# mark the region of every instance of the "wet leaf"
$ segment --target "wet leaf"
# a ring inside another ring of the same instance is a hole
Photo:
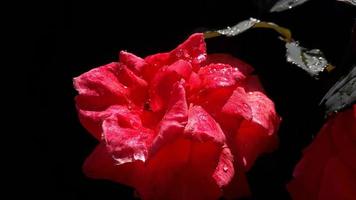
[[[270,10],[270,12],[279,12],[291,9],[304,3],[310,0],[279,0]]]
[[[236,36],[250,29],[255,28],[263,28],[272,29],[279,33],[279,34],[283,36],[285,41],[291,41],[292,36],[290,30],[286,28],[280,26],[274,23],[270,22],[265,22],[254,18],[250,18],[250,19],[242,21],[235,25],[231,27],[229,26],[226,28],[213,31],[208,31],[204,33],[204,37],[207,38],[211,38],[220,36],[224,36],[231,37]]]
[[[319,49],[315,49],[309,50],[305,48],[300,46],[298,42],[287,42],[286,45],[286,55],[287,61],[298,66],[311,75],[317,78],[326,68],[331,67],[328,63],[323,54]]]
[[[331,88],[326,94],[323,98],[320,103],[320,105],[324,106],[326,114],[328,114],[332,112],[337,112],[355,103],[356,101],[356,65],[353,65],[353,66],[349,73],[338,80]]]
[[[229,37],[235,36],[250,29],[260,22],[260,20],[254,18],[250,18],[250,19],[242,21],[235,25],[231,27],[228,26],[227,28],[214,31],[208,31],[204,33],[204,37],[207,38],[211,38],[216,37],[222,35]]]
[[[312,49],[310,50],[299,45],[299,42],[294,40],[292,37],[292,34],[290,30],[284,27],[282,27],[274,23],[270,22],[261,21],[254,18],[250,18],[250,19],[242,21],[235,25],[227,28],[213,31],[208,31],[203,34],[206,39],[221,36],[225,36],[230,37],[237,36],[242,33],[250,29],[255,28],[262,28],[271,29],[277,32],[281,35],[281,39],[286,42],[286,57],[287,61],[301,68],[305,71],[312,76],[317,79],[322,72],[327,71],[331,71],[335,67],[329,64],[322,52],[318,49]]]
[[[351,5],[352,5],[356,6],[356,0],[336,0],[338,1],[350,4]]]

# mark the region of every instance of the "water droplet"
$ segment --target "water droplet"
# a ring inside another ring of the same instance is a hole
[[[199,119],[203,121],[206,121],[207,119],[208,118],[204,115],[199,115]]]
[[[228,171],[228,167],[225,165],[224,164],[223,171],[226,172]]]
[[[196,58],[197,62],[201,62],[206,59],[206,56],[203,54],[201,54]]]
[[[244,156],[243,159],[243,163],[245,167],[247,164],[246,158]]]
[[[130,162],[132,162],[132,158],[128,157],[119,157],[113,156],[113,158],[116,162],[116,165],[120,165]]]
[[[144,162],[145,162],[146,158],[144,157],[146,157],[143,152],[136,152],[138,153],[134,153],[133,158],[134,156],[134,160],[140,160]]]

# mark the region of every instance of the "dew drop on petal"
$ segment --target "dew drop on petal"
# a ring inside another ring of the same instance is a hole
[[[223,171],[226,172],[228,171],[228,167],[225,165],[224,164]]]
[[[244,156],[243,159],[243,163],[245,167],[247,164],[246,158]]]

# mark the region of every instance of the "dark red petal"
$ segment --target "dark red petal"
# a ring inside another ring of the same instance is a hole
[[[138,76],[133,72],[125,65],[121,64],[119,64],[119,66],[118,70],[113,71],[113,72],[121,83],[123,84],[125,88],[127,88],[129,92],[130,100],[138,105],[142,106],[144,104],[144,100],[147,99],[148,94],[147,89],[148,91],[148,86],[147,82]]]
[[[249,103],[248,98],[245,91],[242,87],[237,87],[234,91],[230,98],[229,98],[225,104],[222,109],[222,113],[224,113],[230,116],[231,117],[235,117],[239,118],[242,117],[247,120],[251,120],[252,116],[252,109],[249,105]]]
[[[254,75],[250,75],[252,76],[249,76],[245,79],[244,84],[244,88],[246,92],[253,92],[258,91],[264,93],[265,93],[264,89],[258,77],[259,76]]]
[[[200,64],[206,60],[206,45],[204,39],[204,37],[202,33],[196,33],[192,35],[184,42],[185,43],[180,44],[177,48],[170,52],[170,55],[171,59],[175,60],[182,59],[188,61],[193,65],[194,69],[199,69],[194,67],[200,67]]]
[[[192,94],[196,93],[200,88],[201,86],[201,81],[198,74],[193,71],[190,76],[187,82],[186,87],[189,93]]]
[[[74,78],[74,88],[80,93],[76,99],[77,106],[81,109],[88,110],[104,110],[109,106],[113,104],[123,104],[128,102],[128,89],[123,86],[119,81],[113,72],[113,71],[118,70],[118,63],[110,63],[110,64],[93,69],[83,74],[78,77]]]
[[[114,160],[111,154],[107,151],[105,143],[100,143],[95,149],[86,160],[83,166],[83,171],[85,175],[91,178],[100,179],[105,179],[117,182],[131,186],[135,186],[137,184],[134,184],[140,180],[140,172],[143,168],[143,163],[139,162],[132,163],[128,163],[121,165],[116,165]]]
[[[214,142],[217,146],[221,147],[221,151],[218,162],[213,175],[212,176],[215,180],[217,185],[221,188],[227,185],[231,180],[234,175],[233,157],[228,147],[225,143],[225,136],[219,125],[202,107],[198,106],[192,106],[189,108],[188,121],[184,131],[185,135],[192,139],[193,141],[204,142]]]
[[[238,158],[241,162],[245,168],[245,170],[249,170],[256,159],[261,154],[270,152],[276,149],[278,142],[278,138],[274,135],[268,135],[266,129],[255,123],[251,121],[244,120],[240,125],[235,136],[236,147],[238,151]]]
[[[156,74],[151,83],[149,91],[150,97],[150,104],[151,108],[154,112],[159,111],[166,107],[168,102],[167,102],[170,97],[173,85],[178,81],[183,78],[188,79],[192,70],[190,62],[179,60],[178,61],[169,66],[162,67]]]
[[[174,85],[172,89],[172,93],[168,107],[167,111],[158,125],[157,130],[157,134],[152,145],[151,152],[152,155],[156,153],[162,146],[171,141],[179,136],[182,136],[183,131],[188,119],[188,111],[185,93],[184,84],[184,80],[178,82]]]
[[[293,174],[294,178],[288,185],[288,189],[294,199],[298,200],[305,199],[316,199],[319,192],[320,185],[320,181],[323,175],[324,169],[331,155],[333,150],[331,145],[330,134],[330,125],[326,124],[319,133],[314,140],[312,144],[305,149],[303,156],[301,160],[297,165],[295,169]]]
[[[78,113],[79,119],[81,123],[96,139],[101,140],[102,136],[102,123],[104,119],[108,117],[114,112],[115,112],[116,107],[114,106],[112,106],[103,111],[92,111],[80,110],[82,109],[78,108]]]
[[[128,67],[129,67],[129,69],[136,73],[136,75],[142,74],[141,73],[141,72],[145,65],[147,65],[147,64],[144,59],[141,58],[131,53],[124,51],[120,51],[119,58],[120,62]]]
[[[133,162],[137,160],[145,161],[147,159],[149,148],[152,142],[153,138],[153,132],[149,129],[142,127],[141,118],[135,113],[123,107],[117,110],[117,112],[113,114],[108,118],[105,119],[103,123],[103,134],[108,150],[119,165],[129,162]]]
[[[247,98],[248,102],[248,104],[250,107],[252,111],[252,121],[257,124],[266,129],[266,135],[270,135],[274,134],[277,130],[280,122],[280,118],[277,114],[275,110],[274,104],[266,95],[261,92],[256,91],[254,92],[248,92]]]
[[[304,154],[294,171],[294,179],[289,183],[288,188],[293,198],[297,200],[302,199],[318,200],[339,199],[356,199],[356,194],[355,190],[356,186],[356,179],[355,166],[356,162],[355,157],[355,144],[352,139],[353,138],[351,134],[356,131],[355,126],[355,117],[352,109],[349,109],[338,114],[327,121],[312,143],[304,152]]]
[[[356,105],[355,103],[352,107],[353,111],[353,118],[356,119]],[[352,132],[351,133],[351,137],[354,142],[356,142],[356,131]]]
[[[247,95],[247,99],[248,103],[252,110],[252,121],[258,124],[267,130],[267,135],[271,135],[276,132],[279,126],[281,119],[277,114],[274,105],[273,101],[268,98],[265,94],[262,86],[257,76],[250,76],[245,81],[243,86]]]
[[[332,142],[335,148],[335,151],[338,155],[340,160],[341,160],[352,169],[356,177],[356,144],[355,140],[352,135],[356,133],[356,119],[353,113],[353,109],[349,109],[344,111],[337,114],[334,119],[326,123],[331,123],[331,136]]]
[[[80,93],[75,97],[76,105],[78,112],[79,118],[84,127],[95,137],[100,140],[102,131],[101,126],[102,120],[110,114],[110,113],[106,111],[111,106],[117,104],[126,104],[129,102],[128,98],[129,92],[117,79],[116,75],[112,72],[118,69],[118,63],[110,63],[110,64],[99,67],[91,70],[73,79],[75,89]]]
[[[209,142],[199,143],[201,142],[195,142],[189,139],[185,139],[180,137],[161,148],[154,157],[150,158],[146,166],[144,180],[141,181],[137,188],[139,194],[142,199],[149,200],[216,200],[221,195],[221,191],[212,177],[214,171],[218,160],[221,149],[215,143]]]
[[[201,63],[205,61],[206,57],[206,47],[203,34],[197,33],[190,36],[186,41],[181,44],[176,48],[170,52],[166,53],[161,53],[152,55],[145,58],[145,60],[148,64],[148,66],[144,68],[145,73],[145,77],[149,78],[149,76],[154,74],[157,70],[166,65],[170,65],[178,60],[183,60],[187,61],[191,64],[196,72],[201,65]]]
[[[218,164],[214,172],[213,177],[220,188],[222,188],[228,185],[231,181],[235,174],[234,165],[233,165],[234,160],[230,150],[227,146],[226,144],[223,148],[221,153],[220,156]]]
[[[224,135],[219,126],[200,106],[194,106],[189,109],[188,119],[188,123],[185,129],[185,135],[177,134],[163,145],[160,148],[148,161],[146,165],[145,178],[137,188],[141,197],[146,200],[160,200],[168,199],[179,200],[183,199],[188,200],[213,200],[217,199],[222,195],[220,187],[227,185],[233,177],[234,173],[232,157],[229,150],[224,144]],[[176,96],[176,100],[172,100],[171,107],[162,121],[167,117],[172,118],[176,120],[177,116],[171,114],[178,113],[184,120],[186,113],[186,104],[184,100],[181,96],[184,96],[184,89],[181,82],[176,89],[177,94],[171,97]],[[168,137],[163,135],[162,140]],[[181,123],[178,123],[179,127],[181,127]],[[173,124],[178,124],[174,121]],[[178,108],[183,107],[184,109]]]
[[[228,54],[224,54],[219,53],[215,54],[209,54],[207,58],[206,63],[207,65],[211,64],[218,63],[228,64],[233,67],[236,68],[246,76],[252,73],[254,70],[250,65]]]
[[[278,143],[278,138],[272,133],[275,133],[278,127],[280,120],[279,116],[276,113],[273,102],[264,94],[260,92],[262,88],[259,83],[258,79],[249,77],[243,85],[236,88],[221,110],[222,111],[219,120],[223,124],[226,131],[235,133],[235,140],[238,153],[238,158],[245,167],[246,171],[250,168],[258,156],[266,152],[269,152],[275,149]]]
[[[224,87],[229,87],[234,85],[240,82],[245,79],[245,76],[236,68],[234,68],[227,64],[211,64],[201,68],[200,69],[198,73],[202,82],[202,84],[206,89]]]
[[[250,89],[250,92],[247,92],[243,98],[247,101],[241,103],[242,107],[246,105],[245,102],[251,110],[251,114],[252,118],[249,119],[247,118],[241,122],[240,126],[235,136],[236,144],[239,154],[239,159],[241,159],[247,171],[251,167],[254,162],[259,155],[264,153],[273,151],[278,145],[278,138],[274,134],[277,130],[280,122],[280,118],[276,113],[273,102],[264,94],[258,91],[254,91],[249,88],[246,89]],[[239,112],[243,114],[248,117],[249,112],[244,112],[243,108],[240,108]],[[243,95],[243,90],[238,88],[234,91],[239,91],[239,95]]]
[[[184,131],[187,136],[192,138],[201,142],[208,141],[213,141],[220,144],[224,144],[225,142],[225,136],[218,123],[200,106],[193,106],[189,108],[188,118],[188,122],[186,126]]]
[[[158,70],[164,66],[171,64],[169,58],[169,53],[159,53],[157,54],[151,55],[147,57],[144,59],[147,64],[144,68],[143,66],[142,72],[144,79],[148,81],[148,82],[152,82],[151,81],[156,74]]]
[[[332,157],[326,164],[323,175],[321,179],[320,191],[318,193],[318,200],[333,200],[337,199],[348,200],[356,200],[356,177],[353,169],[349,168],[340,160],[336,157]]]
[[[224,195],[225,199],[231,200],[235,199],[239,199],[245,197],[249,197],[251,194],[249,186],[246,175],[245,174],[245,170],[243,166],[239,161],[235,159],[234,166],[235,175],[233,177],[229,185],[227,185],[224,189],[223,187]]]
[[[200,105],[201,106],[217,120],[217,116],[221,113],[221,110],[224,105],[228,99],[231,95],[234,89],[234,87],[223,87],[211,89],[205,89],[204,87],[193,93],[191,93],[188,101],[196,105]]]

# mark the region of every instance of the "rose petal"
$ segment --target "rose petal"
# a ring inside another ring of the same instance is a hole
[[[189,101],[194,104],[202,106],[202,107],[216,119],[218,120],[218,118],[222,108],[228,99],[231,95],[234,89],[234,87],[220,87],[222,88],[206,89],[199,89],[199,91],[189,96]],[[221,123],[221,121],[218,122]]]
[[[188,123],[184,130],[185,136],[177,134],[167,143],[149,159],[147,166],[145,179],[138,188],[140,196],[144,199],[195,199],[199,200],[208,199],[216,199],[222,194],[219,188],[229,183],[234,174],[232,161],[232,157],[229,150],[223,148],[225,137],[218,124],[199,106],[193,106],[189,108]],[[175,110],[182,106],[182,98],[184,89],[181,83],[176,96],[176,100],[171,109],[167,112],[166,116],[172,116],[172,113],[177,113]],[[180,109],[178,113],[184,113],[179,115],[185,118],[186,109]],[[207,190],[203,193],[200,191]],[[173,119],[178,117],[174,116]]]
[[[148,86],[147,82],[138,76],[133,72],[125,65],[121,64],[119,64],[119,68],[113,72],[121,83],[123,84],[125,88],[127,88],[129,92],[130,100],[138,105],[142,106],[143,104],[145,99],[147,99],[148,94],[147,89],[148,91]]]
[[[146,80],[150,79],[160,68],[164,66],[169,65],[179,60],[184,60],[192,64],[193,69],[196,71],[200,68],[201,64],[205,61],[206,57],[206,47],[203,34],[201,33],[197,33],[190,36],[186,41],[181,44],[176,48],[170,52],[166,53],[160,53],[149,56],[144,59],[148,64],[148,66],[144,68],[144,76],[148,78]]]
[[[288,185],[288,189],[294,199],[307,199],[305,200],[313,199],[317,199],[317,194],[319,193],[320,183],[320,179],[322,176],[325,166],[329,159],[332,154],[332,150],[330,136],[330,125],[325,125],[320,132],[316,137],[311,145],[306,148],[304,152],[302,160],[298,163],[295,169],[293,174],[294,178]]]
[[[194,69],[198,69],[198,68],[202,62],[204,62],[207,56],[206,53],[206,45],[204,39],[204,37],[202,33],[195,33],[190,36],[185,42],[181,44],[175,49],[170,53],[171,59],[175,60],[182,59],[188,61],[193,65]]]
[[[237,115],[240,112],[244,118],[246,119],[242,121],[235,137],[236,143],[237,148],[239,153],[239,159],[242,159],[244,165],[246,170],[250,168],[258,156],[266,152],[271,152],[277,147],[278,143],[278,138],[273,134],[277,131],[280,120],[275,111],[273,102],[264,94],[258,90],[254,91],[248,87],[246,89],[251,91],[246,93],[245,97],[248,106],[251,110],[252,118],[247,118],[249,113],[241,109],[236,111]],[[238,88],[234,91],[239,91],[241,96],[243,94],[243,90]],[[244,106],[246,102],[241,102],[241,105]],[[229,110],[232,111],[232,108]],[[224,108],[228,108],[227,106]]]
[[[189,97],[189,101],[195,104],[200,105],[211,114],[214,118],[218,119],[222,108],[231,95],[237,84],[241,82],[245,79],[244,75],[237,70],[228,65],[220,64],[211,64],[200,69],[198,73],[199,77],[191,77],[191,82],[189,86],[193,86]]]
[[[84,126],[92,135],[98,139],[102,138],[101,137],[101,123],[103,119],[108,116],[109,111],[106,111],[110,106],[118,104],[128,104],[129,100],[129,91],[124,85],[119,82],[115,73],[118,69],[119,63],[110,63],[110,64],[99,67],[89,71],[73,79],[75,89],[79,92],[75,99],[80,121],[81,121]]]
[[[353,118],[356,119],[356,105],[355,103],[352,107],[353,111]],[[351,133],[351,137],[354,142],[356,142],[356,131],[352,132]]]
[[[235,174],[235,172],[233,162],[233,156],[231,153],[230,149],[226,145],[223,149],[220,155],[219,161],[217,166],[214,172],[213,177],[220,188],[222,188],[228,185],[231,181]]]
[[[245,79],[244,84],[244,88],[246,92],[253,92],[258,91],[264,93],[265,93],[265,91],[258,77],[259,76],[253,75],[249,76],[249,77]]]
[[[151,150],[151,155],[155,154],[158,150],[160,148],[165,144],[172,141],[172,140],[181,135],[182,135],[183,131],[188,119],[188,111],[186,99],[185,94],[184,83],[183,79],[174,85],[170,99],[168,110],[161,121],[158,125],[157,131],[157,135],[154,140]]]
[[[247,179],[243,165],[237,160],[235,160],[234,164],[234,168],[235,174],[227,187],[223,188],[224,194],[225,199],[231,200],[236,199],[238,199],[251,196],[251,194]]]
[[[236,68],[234,68],[227,64],[211,64],[199,69],[198,73],[202,82],[202,84],[206,89],[224,87],[229,87],[234,85],[242,81],[246,77]]]
[[[147,64],[144,59],[141,58],[131,53],[124,51],[120,51],[119,56],[119,61],[125,65],[137,75],[141,74],[141,72],[145,65],[147,65]]]
[[[354,200],[356,197],[356,177],[354,171],[346,166],[336,157],[330,158],[323,171],[323,175],[321,181],[320,189],[318,193],[318,200],[333,200],[337,199],[348,200]]]
[[[197,140],[202,142],[211,140],[216,142],[222,144],[225,142],[225,136],[219,125],[216,122],[201,106],[193,106],[189,108],[188,121],[188,122],[184,130],[185,134]]]
[[[280,119],[275,111],[273,102],[264,94],[261,92],[262,88],[259,83],[258,79],[249,77],[244,84],[236,88],[221,110],[221,115],[219,119],[228,133],[235,133],[235,143],[238,154],[238,160],[245,166],[245,170],[249,170],[252,165],[260,154],[274,150],[278,143],[277,137],[273,134],[277,130]]]
[[[90,110],[104,110],[109,106],[113,104],[124,104],[128,102],[128,90],[118,80],[113,71],[118,70],[118,63],[113,63],[93,69],[73,79],[75,89],[80,93],[76,98],[77,107],[78,105],[81,109]]]
[[[190,76],[189,78],[186,86],[188,93],[192,94],[196,93],[199,89],[200,87],[201,89],[201,81],[198,74],[193,71]]]
[[[85,175],[91,178],[100,179],[105,179],[117,182],[128,185],[134,187],[141,178],[140,172],[142,171],[143,167],[143,163],[140,162],[128,163],[121,165],[115,165],[115,160],[113,159],[111,154],[107,151],[105,143],[100,143],[95,149],[86,160],[83,166],[83,171]]]
[[[355,187],[356,189],[355,156],[355,144],[352,139],[352,133],[356,131],[355,126],[355,117],[352,109],[349,109],[334,116],[327,121],[310,146],[307,147],[300,162],[297,165],[294,171],[294,178],[288,185],[288,189],[294,199],[308,199],[312,200],[317,199],[354,199],[356,196]]]
[[[217,53],[215,54],[209,54],[206,61],[206,65],[220,63],[227,64],[233,67],[234,68],[236,68],[246,76],[252,73],[254,70],[250,65],[228,54],[225,54]]]
[[[152,142],[154,134],[152,130],[142,127],[142,123],[139,115],[134,113],[130,110],[125,107],[121,107],[121,109],[118,109],[116,113],[105,119],[103,123],[103,134],[108,150],[113,156],[119,165],[129,162],[133,162],[137,160],[145,161],[147,159],[149,148]]]
[[[356,143],[352,135],[356,133],[356,119],[353,113],[353,109],[349,109],[344,111],[337,114],[334,119],[333,119],[326,123],[331,123],[331,133],[330,137],[335,148],[335,151],[338,155],[340,160],[341,160],[352,169],[356,178]]]
[[[79,108],[77,108],[79,117],[79,119],[82,124],[96,139],[101,140],[102,134],[102,122],[113,113],[114,113],[117,108],[116,106],[110,106],[110,107],[103,111],[91,111],[83,110]]]
[[[274,107],[274,103],[264,94],[260,92],[255,91],[257,92],[252,92],[247,95],[248,104],[250,107],[252,111],[252,121],[257,124],[266,129],[266,133],[267,135],[271,135],[275,133],[277,131],[279,123],[280,123],[280,119],[276,112]]]
[[[170,97],[172,86],[178,81],[183,78],[188,79],[192,70],[190,62],[179,60],[178,61],[169,66],[165,66],[158,71],[152,81],[151,86],[149,91],[150,97],[150,104],[152,111],[156,112],[161,110],[167,106],[167,101]]]
[[[212,176],[215,169],[221,148],[218,147],[215,143],[207,142],[202,143],[183,138],[179,138],[164,146],[150,159],[146,165],[144,180],[141,181],[137,188],[139,194],[142,199],[149,200],[164,200],[168,199],[173,200],[189,199],[200,200],[216,200],[221,195],[221,191]]]
[[[170,60],[169,59],[169,53],[159,53],[157,54],[151,55],[147,57],[144,59],[147,64],[142,70],[142,74],[145,80],[147,80],[148,82],[152,82],[151,81],[156,74],[158,70],[164,66],[172,64]]]
[[[229,115],[229,117],[235,117],[239,118],[242,117],[247,120],[251,120],[252,116],[252,109],[249,105],[249,102],[245,91],[242,87],[237,87],[239,88],[236,88],[231,96],[227,101],[223,107],[221,111],[225,114]]]
[[[240,125],[238,129],[235,137],[236,147],[239,153],[237,158],[242,161],[246,171],[249,170],[259,155],[270,152],[276,149],[278,145],[278,138],[274,135],[268,135],[266,129],[255,123],[251,121],[244,120]]]

